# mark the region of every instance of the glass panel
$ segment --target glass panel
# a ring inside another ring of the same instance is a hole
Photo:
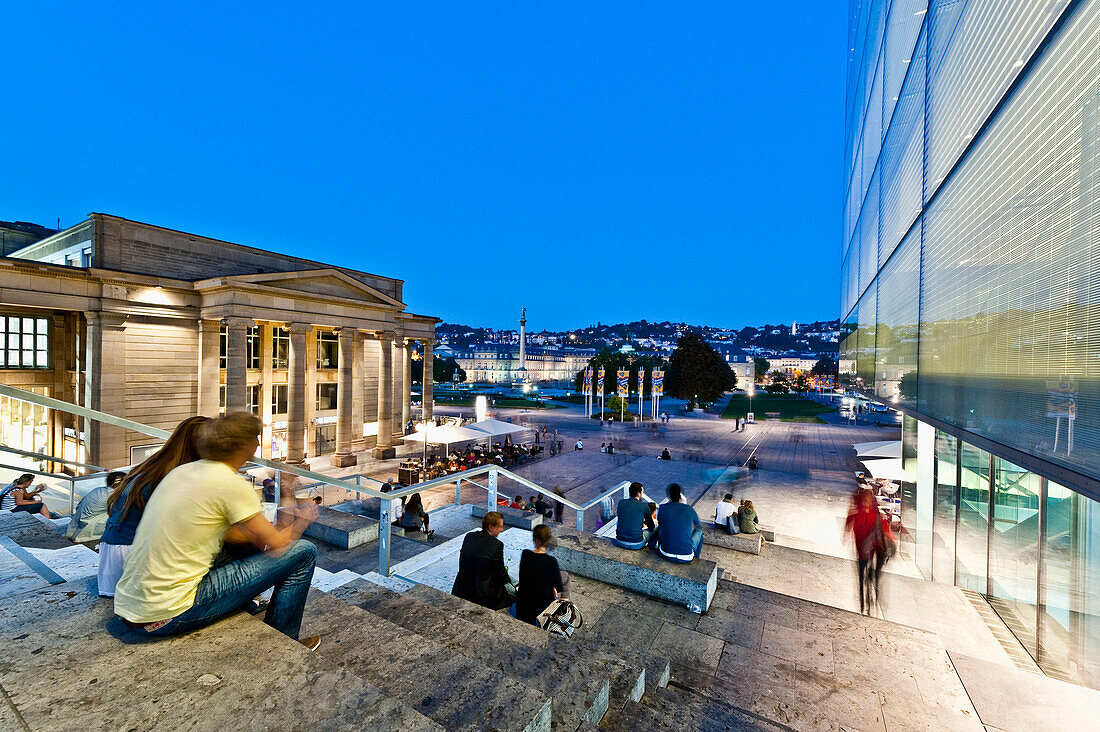
[[[994,484],[993,527],[989,557],[990,577],[990,601],[1019,640],[1033,656],[1037,656],[1036,615],[1038,572],[1039,507],[1040,477],[1002,459],[997,459]]]
[[[956,584],[960,587],[985,594],[987,590],[988,509],[989,501],[989,454],[963,442],[960,462],[961,476],[959,516],[956,538]]]
[[[30,318],[22,318],[22,331],[25,333],[29,333],[33,334],[34,330],[34,319]]]
[[[933,580],[947,584],[954,584],[955,555],[956,506],[958,497],[957,456],[957,438],[941,431],[937,431],[935,452],[936,456],[936,481],[934,498],[935,502],[933,524]]]
[[[1100,504],[1052,482],[1048,482],[1045,506],[1045,542],[1043,548],[1044,583],[1043,588],[1044,613],[1041,620],[1039,658],[1040,665],[1049,675],[1100,689]]]

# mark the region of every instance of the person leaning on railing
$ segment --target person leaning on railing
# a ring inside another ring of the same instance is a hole
[[[254,596],[274,587],[264,622],[296,640],[317,556],[315,546],[298,538],[317,515],[317,506],[308,500],[281,510],[277,527],[265,520],[255,488],[237,472],[256,454],[263,423],[251,413],[236,412],[202,423],[197,433],[197,447],[201,459],[170,471],[149,499],[115,595],[115,612],[137,635],[158,637],[184,633],[207,625],[248,605]],[[317,635],[301,642],[312,649],[321,643]]]

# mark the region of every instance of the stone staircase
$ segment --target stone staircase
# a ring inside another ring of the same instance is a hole
[[[87,547],[72,547],[38,519],[0,517],[0,534],[28,552],[80,552],[68,569],[52,554],[39,557],[58,576],[0,583],[0,692],[0,730],[221,729],[584,730],[837,730],[982,729],[981,722],[936,634],[734,582],[726,572],[705,614],[613,584],[573,575],[571,593],[587,622],[566,640],[448,594],[460,539],[430,548],[405,564],[407,578],[317,570],[301,633],[321,633],[322,647],[314,654],[245,613],[238,614],[185,637],[133,644],[113,617],[111,602],[97,597],[94,577],[72,578],[88,568]],[[512,528],[504,534],[507,564],[518,566],[517,550],[531,535]],[[0,560],[17,556],[0,546]]]

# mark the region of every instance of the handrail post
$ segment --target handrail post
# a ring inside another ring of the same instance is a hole
[[[390,552],[391,522],[393,513],[392,500],[383,498],[380,502],[379,533],[379,573],[386,577],[390,576]]]
[[[578,531],[583,531],[584,509],[580,509],[576,511],[576,527]]]
[[[458,478],[456,482],[455,505],[461,505],[461,488],[462,478]]]
[[[496,467],[494,467],[489,470],[487,483],[488,487],[488,511],[495,511],[497,504],[497,486],[498,472]]]
[[[75,513],[75,479],[70,478],[69,483],[70,487],[69,506],[69,517],[73,516]]]

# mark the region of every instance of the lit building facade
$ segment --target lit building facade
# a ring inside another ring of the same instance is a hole
[[[466,373],[468,382],[500,384],[512,384],[520,379],[520,345],[484,344],[457,351],[453,354],[457,363]],[[584,370],[590,360],[596,353],[595,349],[579,348],[559,348],[527,347],[525,353],[526,378],[532,383],[563,383],[572,384],[577,373]]]
[[[409,313],[402,299],[403,281],[100,214],[93,214],[82,223],[16,249],[0,260],[0,382],[167,430],[194,414],[213,416],[224,410],[251,410],[265,422],[259,455],[293,462],[328,453],[336,465],[355,464],[357,452],[373,448],[377,456],[392,456],[410,413],[411,354],[418,346],[426,358],[424,412],[432,415],[431,365],[436,319]],[[0,396],[0,436],[8,447],[112,468],[140,461],[160,444],[142,434],[95,422],[83,425],[73,416]]]
[[[1100,361],[1100,0],[1049,3],[1020,0],[852,0],[850,11],[845,141],[847,194],[843,213],[841,378],[847,385],[903,411],[903,461],[910,480],[903,485],[903,520],[925,577],[982,593],[1046,673],[1100,689]]]

